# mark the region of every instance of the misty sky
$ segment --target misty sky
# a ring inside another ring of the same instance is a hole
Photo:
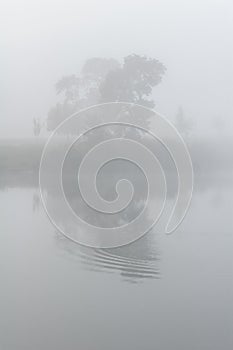
[[[92,57],[112,57],[120,59],[124,56],[134,53],[147,55],[158,59],[166,65],[167,71],[162,84],[155,89],[156,110],[173,120],[179,104],[183,106],[186,114],[196,121],[200,132],[217,118],[224,119],[227,130],[231,130],[233,115],[233,103],[232,99],[233,85],[233,0],[153,0],[149,1],[117,0],[81,0],[42,1],[26,0],[5,0],[1,2],[0,27],[1,63],[1,84],[0,91],[1,99],[0,112],[1,118],[0,137],[17,137],[32,136],[32,117],[38,117],[45,119],[49,108],[55,103],[54,84],[61,76],[78,72],[86,59]]]

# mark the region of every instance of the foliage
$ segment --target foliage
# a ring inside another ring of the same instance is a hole
[[[139,104],[150,108],[154,108],[154,101],[150,98],[152,94],[153,88],[161,82],[162,77],[166,70],[163,64],[157,60],[133,54],[124,58],[122,65],[116,59],[96,58],[92,58],[86,61],[79,76],[74,75],[66,76],[59,80],[55,85],[56,93],[62,97],[62,101],[58,102],[55,106],[50,109],[47,120],[47,129],[52,130],[70,115],[79,110],[89,106],[105,102],[130,102]],[[67,130],[67,134],[72,131]]]

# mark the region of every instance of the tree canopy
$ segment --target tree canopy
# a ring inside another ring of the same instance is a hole
[[[61,97],[61,101],[51,108],[48,114],[47,123],[47,129],[52,130],[70,115],[79,110],[93,105],[105,102],[130,102],[139,104],[149,108],[153,108],[155,104],[152,98],[153,88],[160,83],[166,70],[165,66],[160,62],[154,58],[150,58],[134,54],[125,57],[121,65],[116,59],[98,58],[91,58],[86,61],[79,75],[72,75],[61,78],[55,85],[56,93]]]

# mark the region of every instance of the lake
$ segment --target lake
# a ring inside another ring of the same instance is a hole
[[[233,214],[233,189],[231,179],[214,179],[210,186],[203,185],[201,181],[197,184],[190,209],[184,221],[172,235],[166,235],[159,224],[141,239],[127,246],[111,249],[98,249],[86,248],[70,241],[55,229],[49,220],[42,206],[38,187],[32,181],[6,184],[1,183],[0,200],[1,215],[0,230],[0,274],[1,278],[0,301],[0,349],[5,350],[65,350],[113,350],[117,349],[174,350],[231,350],[233,343]],[[58,201],[54,198],[55,207]]]

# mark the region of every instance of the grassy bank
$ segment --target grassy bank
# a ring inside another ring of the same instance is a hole
[[[224,143],[217,138],[213,139],[196,139],[196,138],[188,141],[188,146],[192,159],[195,173],[204,175],[216,173],[220,173],[227,174],[233,171],[232,153],[233,143],[231,139],[224,139]],[[38,172],[41,157],[44,146],[46,142],[46,139],[38,138],[30,138],[28,139],[14,139],[0,140],[0,173],[7,172]],[[83,147],[79,147],[80,151],[73,154],[75,161],[80,156],[85,154],[86,146]],[[56,156],[56,150],[54,150],[54,155],[52,151],[51,164]]]
[[[9,171],[16,172],[16,171],[23,172],[34,172],[38,171],[39,167],[40,160],[43,148],[45,143],[45,139],[23,139],[19,140],[15,139],[11,140],[0,140],[0,171],[3,172],[11,172]]]

